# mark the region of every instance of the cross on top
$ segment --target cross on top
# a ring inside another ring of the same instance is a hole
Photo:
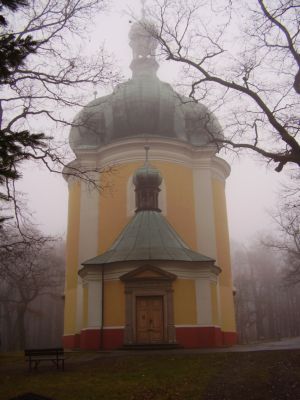
[[[145,17],[146,12],[145,8],[146,0],[139,0],[141,1],[142,9],[141,11],[142,15],[142,19],[146,18]]]

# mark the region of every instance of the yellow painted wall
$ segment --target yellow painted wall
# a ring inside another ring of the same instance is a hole
[[[222,272],[220,276],[220,283],[224,285],[232,285],[231,272],[230,252],[229,241],[229,237],[227,216],[226,203],[225,192],[225,188],[223,183],[217,179],[213,179],[213,184],[214,211],[215,215],[215,224],[217,248],[218,261],[222,269]]]
[[[220,294],[221,316],[221,322],[222,330],[225,332],[236,332],[236,327],[234,307],[234,303],[232,291],[232,287],[230,286],[220,286]]]
[[[177,279],[173,284],[174,294],[174,319],[175,325],[192,325],[197,324],[196,299],[195,288],[195,284],[194,280]]]
[[[190,247],[195,250],[197,249],[195,215],[193,173],[192,169],[179,164],[173,164],[165,162],[152,162],[160,171],[165,182],[167,197],[167,213],[166,217],[169,222],[186,243]]]
[[[70,289],[66,290],[65,295],[64,317],[64,335],[71,335],[75,333],[76,333],[76,304],[77,288],[72,288],[74,289]]]
[[[76,292],[78,277],[77,271],[78,269],[78,259],[79,239],[80,217],[80,182],[74,182],[69,187],[68,223],[66,250],[66,268],[65,291],[65,301],[64,324],[64,335],[73,334],[76,332]]]
[[[236,330],[233,295],[230,254],[228,226],[224,183],[217,179],[213,179],[213,192],[214,204],[215,222],[216,238],[218,262],[222,270],[221,274],[219,275],[220,289],[221,322],[222,331],[233,332],[237,331]]]
[[[104,327],[122,326],[126,325],[125,324],[125,304],[124,285],[121,281],[117,281],[105,281],[104,284]]]
[[[191,248],[196,249],[195,206],[194,202],[193,173],[190,168],[180,165],[159,161],[150,162],[159,169],[165,182],[167,205],[167,219],[177,232]],[[106,190],[101,194],[99,202],[99,254],[107,250],[130,219],[126,214],[127,210],[127,186],[129,178],[142,163],[133,162],[119,167],[109,178],[112,190]],[[233,302],[229,244],[226,205],[224,186],[221,181],[213,179],[213,192],[217,249],[218,259],[222,271],[220,278],[221,324],[224,331],[235,331],[234,307]],[[65,334],[71,334],[76,332],[76,296],[79,240],[80,216],[80,183],[74,183],[70,186],[69,201],[69,216],[67,240],[67,254],[65,316]],[[193,280],[176,280],[174,284],[174,298],[175,324],[182,325],[197,324],[195,286]],[[106,281],[104,291],[105,302],[104,319],[105,326],[120,326],[124,325],[125,310],[123,284],[118,281]],[[213,320],[217,325],[218,314],[216,296],[212,288]]]
[[[167,194],[167,219],[176,231],[191,248],[196,249],[196,240],[195,211],[193,187],[193,174],[191,169],[184,166],[165,162],[161,162],[151,161],[151,164],[159,169],[165,182]],[[101,253],[105,251],[110,247],[130,218],[126,216],[127,204],[127,185],[129,178],[142,163],[135,163],[124,164],[117,168],[116,172],[112,173],[109,178],[112,189],[102,193],[100,197],[99,224],[99,252]]]
[[[69,195],[68,218],[67,238],[66,251],[66,288],[75,288],[77,285],[77,280],[78,276],[77,272],[78,266],[79,235],[80,221],[80,182],[74,182],[69,189]]]
[[[129,163],[129,164],[116,167],[115,171],[108,176],[111,189],[106,190],[100,194],[99,227],[99,252],[101,253],[105,251],[110,247],[130,218],[128,218],[126,214],[127,188],[127,183],[129,176],[142,164],[138,163]]]

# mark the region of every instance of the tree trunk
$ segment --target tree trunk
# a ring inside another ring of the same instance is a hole
[[[18,336],[18,349],[20,350],[24,350],[26,345],[26,335],[25,322],[25,318],[27,306],[26,304],[21,304],[17,312],[17,319],[16,323]]]

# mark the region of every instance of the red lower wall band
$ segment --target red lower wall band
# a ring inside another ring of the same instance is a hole
[[[220,328],[212,327],[176,327],[176,339],[177,343],[185,348],[209,348],[227,346],[231,346],[237,343],[237,336],[236,332],[222,332]],[[68,335],[63,337],[63,342],[64,348],[72,349],[77,348],[85,350],[111,350],[119,348],[124,344],[124,329],[106,329],[102,330],[98,329],[86,329],[75,335]]]
[[[218,347],[222,346],[222,334],[220,329],[212,327],[181,327],[176,329],[176,338],[177,342],[185,348],[201,348]]]
[[[223,346],[232,346],[238,343],[238,336],[236,332],[222,332],[223,338]]]

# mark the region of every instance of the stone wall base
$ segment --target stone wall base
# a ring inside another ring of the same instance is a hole
[[[237,332],[222,332],[220,328],[212,327],[176,327],[176,342],[184,348],[211,348],[227,346],[231,346],[237,343]],[[101,330],[99,329],[90,329],[82,330],[80,334],[70,335],[63,336],[63,344],[64,348],[72,349],[93,350],[111,350],[120,348],[124,343],[124,329],[108,329]]]

